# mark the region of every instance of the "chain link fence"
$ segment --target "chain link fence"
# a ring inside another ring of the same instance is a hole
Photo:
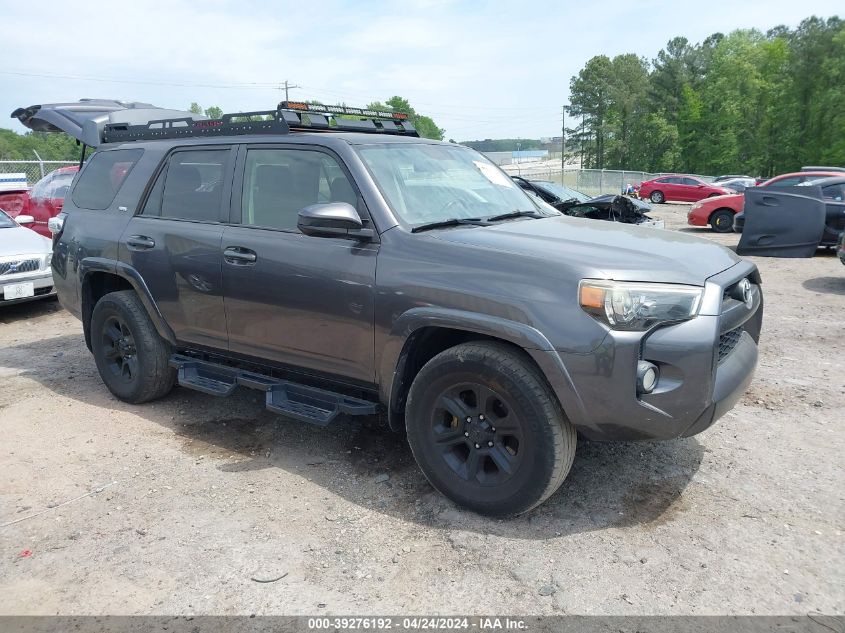
[[[28,186],[31,187],[42,178],[56,169],[67,166],[78,165],[78,161],[49,161],[27,160],[2,160],[0,163],[0,176],[14,174],[25,174]]]
[[[622,194],[628,185],[636,186],[644,181],[664,175],[663,173],[654,173],[639,171],[616,170],[578,169],[568,169],[562,171],[559,165],[555,167],[547,164],[532,165],[528,164],[502,166],[509,175],[517,175],[530,179],[552,181],[592,196],[611,193],[616,194]],[[706,182],[712,181],[714,176],[695,175]]]

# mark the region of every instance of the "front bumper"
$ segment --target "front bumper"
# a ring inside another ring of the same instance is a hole
[[[696,208],[693,204],[693,207],[688,211],[687,216],[687,221],[688,225],[695,226],[708,226],[708,218],[701,212],[701,208]]]
[[[762,322],[763,304],[757,270],[751,263],[743,262],[708,280],[700,315],[689,321],[659,328],[647,333],[610,331],[598,348],[587,354],[556,352],[563,375],[550,380],[569,418],[581,434],[589,439],[622,441],[652,439],[668,439],[693,435],[704,430],[734,406],[751,382],[758,358],[757,343]],[[660,376],[653,393],[637,395],[636,366],[641,359],[658,365]],[[753,281],[752,304],[750,308],[726,295],[725,290],[746,277]],[[547,375],[556,363],[547,356],[538,360]]]
[[[55,295],[55,290],[51,270],[41,270],[28,273],[13,275],[6,275],[0,276],[0,306],[15,304],[31,301],[50,296]],[[17,284],[31,282],[35,292],[35,296],[20,299],[6,300],[3,294],[2,287],[7,285]]]

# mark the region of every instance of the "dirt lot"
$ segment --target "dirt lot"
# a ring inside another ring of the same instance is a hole
[[[118,403],[102,385],[83,342],[81,325],[52,301],[2,308],[0,319],[0,614],[256,614],[373,613],[784,614],[845,612],[844,482],[845,340],[841,326],[845,304],[845,269],[831,253],[820,253],[812,260],[759,259],[767,301],[757,378],[739,405],[713,428],[694,438],[661,443],[581,444],[569,480],[544,506],[516,520],[492,521],[462,511],[431,490],[415,466],[405,442],[373,423],[341,423],[323,431],[267,414],[253,391],[223,401],[179,388],[163,401],[139,407]],[[733,245],[736,236],[715,237],[709,231],[684,228],[686,207],[665,205],[656,214],[670,226]]]

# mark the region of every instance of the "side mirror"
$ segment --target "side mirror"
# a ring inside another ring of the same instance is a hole
[[[28,215],[18,215],[15,219],[19,225],[30,225],[35,223],[35,217]]]
[[[343,202],[329,202],[331,203],[316,204],[308,206],[299,211],[297,226],[303,234],[311,236],[344,237],[359,239],[371,239],[374,235],[373,230],[363,228],[363,224],[355,208],[350,204]]]

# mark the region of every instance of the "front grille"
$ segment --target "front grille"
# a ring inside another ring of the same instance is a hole
[[[743,330],[742,326],[720,335],[719,339],[718,356],[718,362],[721,364],[734,349],[741,338]]]
[[[0,275],[11,275],[19,273],[24,273],[37,271],[40,268],[41,262],[37,257],[32,259],[29,259],[17,261],[0,262]]]

